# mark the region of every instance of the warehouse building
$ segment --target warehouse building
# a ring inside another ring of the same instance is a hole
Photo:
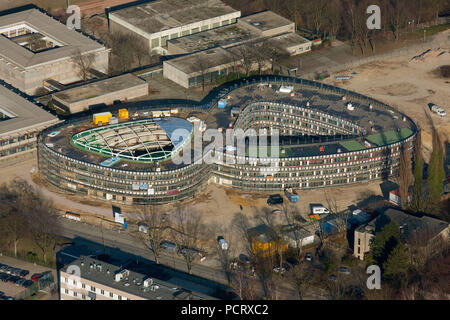
[[[59,122],[58,118],[45,111],[38,106],[15,93],[4,86],[0,85],[0,167],[12,164],[35,157],[37,136],[40,131]]]
[[[134,5],[116,10],[113,7],[108,15],[109,19],[110,31],[119,33],[130,34],[140,39],[146,48],[150,51],[161,54],[167,53],[167,41],[173,39],[235,23],[242,13],[216,0],[163,0]]]
[[[148,95],[148,86],[147,82],[131,74],[125,74],[120,76],[98,81],[77,87],[62,91],[52,94],[52,101],[55,106],[67,112],[75,113],[90,109],[89,106],[102,104],[109,105],[118,100],[122,101],[126,101],[142,97]]]
[[[35,94],[37,89],[42,87],[45,80],[52,79],[64,84],[82,80],[80,67],[75,61],[75,57],[82,57],[91,60],[90,68],[99,70],[104,73],[108,72],[109,50],[99,43],[84,36],[78,32],[70,29],[37,9],[31,9],[13,13],[0,15],[0,78],[27,94]]]

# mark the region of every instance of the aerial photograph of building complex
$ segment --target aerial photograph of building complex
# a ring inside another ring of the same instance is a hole
[[[34,0],[0,1],[0,300],[161,300],[152,306],[164,308],[166,300],[179,300],[174,316],[228,317],[252,314],[277,318],[276,300],[289,301],[288,308],[313,300],[359,300],[450,300],[450,119],[446,112],[450,110],[450,0]],[[215,307],[205,307],[197,301],[206,300]]]

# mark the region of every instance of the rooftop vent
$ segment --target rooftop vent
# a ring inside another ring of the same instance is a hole
[[[152,285],[153,284],[153,280],[152,278],[148,278],[144,280],[143,284],[145,288],[146,288]]]

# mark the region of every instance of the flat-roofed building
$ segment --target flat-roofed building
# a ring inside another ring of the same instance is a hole
[[[293,55],[306,52],[311,50],[311,41],[295,33],[295,24],[288,20],[272,12],[268,11],[240,18],[237,23],[232,25],[199,33],[168,41],[168,54],[172,55],[181,54],[192,53],[216,47],[221,47],[225,48],[251,42],[260,42],[268,40],[270,44]],[[250,22],[254,20],[258,21],[255,26]]]
[[[269,43],[270,43],[275,47],[285,51],[287,53],[292,56],[307,52],[311,50],[312,43],[310,40],[306,39],[295,33],[286,33],[281,35],[275,36],[269,39]]]
[[[36,9],[28,9],[20,12],[0,14],[0,78],[27,94],[35,94],[37,88],[42,87],[45,80],[52,79],[64,84],[77,81],[82,79],[82,73],[75,57],[83,57],[92,61],[89,67],[105,73],[108,71],[109,51],[106,47],[76,31],[68,29],[65,25]]]
[[[0,84],[0,167],[12,164],[35,156],[37,135],[42,130],[50,126],[59,122],[58,118],[52,115],[38,106],[5,87]]]
[[[90,109],[89,106],[102,104],[109,105],[118,100],[125,101],[134,99],[148,95],[148,84],[147,82],[132,74],[126,74],[94,82],[52,94],[52,101],[55,106],[71,113],[75,113]]]
[[[90,257],[83,256],[72,262],[61,269],[59,278],[60,284],[60,300],[217,300],[216,298],[184,288],[180,288],[178,284],[168,282],[158,279]]]
[[[269,37],[285,33],[295,33],[295,23],[271,11],[264,11],[262,12],[243,17],[239,19],[238,23],[244,25],[258,33],[264,37]]]
[[[110,23],[110,30],[113,32],[119,32],[132,35],[140,39],[147,49],[156,53],[166,54],[167,41],[173,39],[235,23],[241,14],[240,11],[234,9],[218,0],[159,0],[127,7],[116,10],[112,9],[108,15]]]

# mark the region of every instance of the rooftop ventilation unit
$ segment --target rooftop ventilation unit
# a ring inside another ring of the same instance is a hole
[[[145,288],[146,288],[152,285],[153,284],[153,280],[152,278],[148,278],[144,280],[143,285]]]
[[[115,281],[118,282],[120,281],[125,277],[129,275],[129,271],[125,269],[121,271],[116,274],[115,275]]]

